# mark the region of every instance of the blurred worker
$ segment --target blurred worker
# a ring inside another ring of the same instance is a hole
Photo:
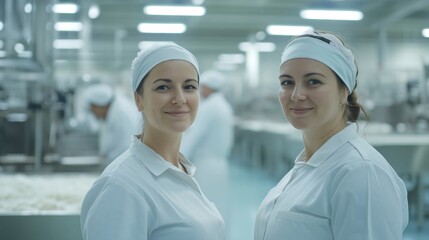
[[[202,98],[195,122],[184,134],[181,149],[182,153],[190,159],[196,165],[197,171],[195,176],[206,195],[218,208],[225,220],[228,229],[229,209],[229,203],[228,184],[229,178],[228,169],[228,159],[233,142],[233,135],[234,131],[233,127],[234,121],[233,111],[230,105],[225,98],[222,92],[222,88],[226,84],[226,80],[223,74],[217,71],[212,70],[201,73],[200,84],[200,91]]]
[[[119,94],[115,94],[113,90],[109,85],[103,84],[95,84],[88,87],[85,92],[91,113],[100,121],[99,132],[99,150],[100,154],[105,160],[105,165],[107,165],[114,159],[127,149],[131,142],[132,136],[138,134],[139,119],[141,119],[135,105],[123,96]]]
[[[221,91],[224,85],[226,80],[223,74],[214,70],[210,70],[202,73],[200,81],[200,91],[202,98],[201,104],[197,114],[197,118],[191,128],[184,133],[181,149],[182,153],[195,163],[199,161],[204,161],[208,158],[228,159],[232,147],[234,132],[234,119],[233,110]]]

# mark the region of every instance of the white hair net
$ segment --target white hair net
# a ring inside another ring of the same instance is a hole
[[[112,101],[114,97],[114,93],[112,88],[108,85],[104,84],[95,84],[88,87],[85,93],[88,101],[88,103],[93,104],[99,106],[106,106]]]
[[[350,94],[353,91],[356,85],[356,81],[357,69],[354,56],[350,49],[346,48],[339,38],[334,35],[329,33],[320,33],[311,31],[292,40],[284,49],[281,59],[281,64],[282,64],[289,60],[297,58],[307,58],[316,60],[324,64],[333,70],[345,84],[347,87]]]
[[[212,89],[217,91],[221,90],[224,85],[226,80],[225,79],[224,75],[221,72],[213,70],[209,70],[201,74],[200,80],[200,84],[206,85],[208,87]]]
[[[166,43],[157,43],[153,45],[138,52],[137,57],[133,61],[131,66],[132,76],[132,83],[133,91],[136,91],[143,79],[151,70],[153,68],[160,63],[170,60],[183,60],[191,63],[199,75],[199,68],[197,60],[193,54],[184,48],[172,42]]]

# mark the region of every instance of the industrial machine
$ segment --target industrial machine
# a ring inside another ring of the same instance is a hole
[[[76,160],[69,157],[85,156],[87,161],[89,156],[97,154],[97,140],[94,134],[73,131],[72,125],[68,124],[73,116],[73,88],[58,89],[54,76],[53,61],[54,55],[52,43],[54,36],[53,27],[55,16],[51,11],[53,0],[45,0],[31,1],[25,0],[2,0],[0,4],[0,22],[4,23],[3,28],[0,32],[0,168],[12,171],[38,171],[55,169],[64,170],[62,159],[68,164]],[[89,162],[96,164],[93,157]],[[77,161],[84,162],[81,158]]]

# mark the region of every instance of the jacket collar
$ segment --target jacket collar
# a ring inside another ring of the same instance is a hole
[[[140,141],[135,135],[132,140],[131,147],[130,147],[135,154],[136,158],[153,174],[157,177],[167,171],[180,171],[179,169],[169,162],[165,160],[162,156],[157,153],[151,148],[145,144]],[[180,153],[179,160],[185,168],[188,175],[192,177],[196,170],[194,165]]]
[[[342,130],[333,136],[318,149],[309,160],[305,162],[303,159],[305,159],[305,150],[302,151],[295,160],[295,164],[304,164],[315,167],[319,166],[324,162],[343,145],[353,139],[358,137],[357,131],[357,127],[356,123],[348,123],[348,125]]]

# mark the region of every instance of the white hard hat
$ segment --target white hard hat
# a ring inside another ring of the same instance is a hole
[[[209,70],[201,74],[200,80],[200,84],[202,84],[212,89],[217,91],[222,89],[222,88],[225,83],[225,78],[223,74],[221,72],[213,70]]]
[[[89,86],[86,91],[86,95],[89,103],[92,104],[99,106],[105,106],[109,104],[112,100],[114,96],[113,90],[109,85],[103,84],[96,84]]]

